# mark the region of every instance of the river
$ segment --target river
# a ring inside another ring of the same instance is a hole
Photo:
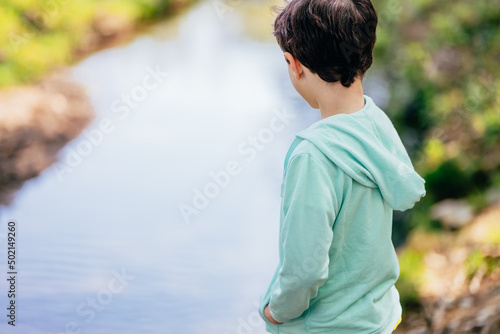
[[[16,329],[6,324],[7,286],[5,278],[0,286],[1,333],[163,333],[187,334],[266,333],[256,311],[260,294],[264,292],[278,262],[279,192],[285,154],[296,132],[319,119],[319,112],[311,109],[303,102],[290,84],[282,52],[276,44],[256,41],[243,33],[237,7],[221,16],[210,1],[193,8],[177,22],[173,34],[158,26],[152,33],[140,35],[128,44],[98,52],[72,67],[73,78],[86,88],[97,113],[95,121],[60,153],[59,162],[25,185],[17,194],[13,203],[0,212],[0,262],[7,258],[7,222],[13,219],[17,223],[16,246]]]

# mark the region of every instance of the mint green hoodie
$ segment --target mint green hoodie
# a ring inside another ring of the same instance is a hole
[[[402,313],[398,292],[394,285],[399,275],[398,260],[391,239],[393,210],[408,210],[425,195],[424,180],[415,172],[410,159],[390,119],[374,103],[370,97],[365,96],[365,107],[354,114],[338,114],[320,120],[298,133],[286,156],[281,191],[281,210],[279,240],[279,262],[268,289],[261,297],[259,312],[269,332],[282,334],[329,333],[350,334],[391,333]],[[264,308],[268,303],[273,319],[284,324],[274,325],[264,317]]]

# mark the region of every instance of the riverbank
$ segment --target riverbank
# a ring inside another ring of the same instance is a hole
[[[8,38],[0,42],[3,47],[0,57],[0,130],[0,205],[8,204],[12,199],[15,192],[28,180],[37,176],[57,160],[57,153],[70,141],[78,136],[94,117],[93,107],[84,89],[72,81],[66,67],[97,51],[124,43],[149,27],[156,21],[170,19],[186,10],[195,0],[178,0],[176,1],[159,1],[149,7],[139,2],[123,1],[119,7],[111,1],[88,2],[84,5],[62,1],[55,1],[51,7],[44,7],[40,4],[34,7],[24,7],[17,3],[4,2],[0,7],[6,18],[0,29]]]
[[[84,89],[72,81],[67,70],[61,69],[44,78],[39,84],[29,86],[6,89],[0,92],[0,151],[0,204],[9,203],[15,191],[20,188],[25,181],[37,176],[45,169],[56,161],[57,153],[65,144],[76,137],[90,122],[94,116],[93,109]]]

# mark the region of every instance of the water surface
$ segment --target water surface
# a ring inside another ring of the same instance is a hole
[[[14,218],[18,225],[17,328],[7,326],[3,310],[0,333],[166,333],[185,334],[266,333],[256,311],[258,300],[267,287],[278,261],[279,191],[285,154],[296,133],[320,118],[318,113],[305,104],[291,86],[282,53],[277,45],[254,41],[243,34],[237,8],[220,17],[210,1],[192,9],[177,23],[176,34],[165,34],[166,28],[156,28],[152,34],[140,36],[128,44],[97,53],[71,68],[74,78],[87,89],[97,114],[95,121],[60,153],[60,162],[23,186],[11,207],[3,208],[0,214],[0,262],[6,259],[6,222]],[[0,304],[7,305],[6,281],[2,279]],[[375,80],[372,91],[376,93],[381,89]]]
[[[60,155],[60,162],[24,186],[18,193],[13,204],[1,211],[0,259],[6,259],[6,222],[14,218],[18,225],[18,250],[17,315],[16,328],[7,326],[3,310],[0,333],[205,333],[265,333],[263,322],[255,316],[259,295],[265,290],[277,263],[277,238],[279,215],[279,193],[284,157],[295,132],[318,119],[318,114],[305,105],[291,87],[281,51],[276,45],[254,41],[243,35],[237,10],[218,16],[211,3],[207,2],[191,10],[179,21],[178,34],[165,38],[159,29],[154,34],[139,36],[129,44],[97,53],[71,68],[74,78],[87,89],[97,113],[96,119],[79,138],[68,144]],[[198,190],[213,197],[199,203],[200,210],[185,219],[178,208],[192,206]],[[2,278],[0,304],[7,305],[6,284]],[[233,173],[228,180],[219,172],[229,168]],[[220,173],[218,190],[211,175]],[[150,71],[166,73],[155,78]]]

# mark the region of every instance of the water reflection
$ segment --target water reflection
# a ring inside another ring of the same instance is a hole
[[[107,120],[111,130],[89,148],[91,152],[63,174],[52,167],[30,182],[19,192],[13,205],[1,211],[2,224],[13,217],[19,223],[19,242],[18,322],[15,330],[24,333],[59,333],[79,330],[84,333],[236,333],[246,319],[255,315],[256,302],[266,286],[277,262],[277,235],[279,212],[279,190],[284,156],[295,132],[319,118],[316,112],[307,110],[290,86],[280,50],[276,45],[254,42],[241,35],[236,12],[228,13],[222,21],[210,4],[204,4],[190,11],[180,24],[178,37],[165,40],[156,35],[142,36],[127,45],[99,52],[74,67],[72,71],[75,79],[87,88],[98,116],[87,132],[68,145],[60,156],[62,163],[90,138],[103,120]],[[186,224],[179,211],[179,204],[191,205],[196,192],[212,181],[210,172],[219,173],[233,160],[239,164],[240,173],[231,177],[229,184]],[[277,114],[284,111],[295,116],[282,129],[256,145],[254,160],[237,149],[243,142],[249,145]],[[169,73],[164,80],[144,98],[139,95],[149,68]],[[14,333],[3,321],[0,326],[1,333]],[[252,326],[253,333],[264,333],[264,325]],[[132,99],[127,113],[117,107],[127,105],[126,98]],[[117,274],[128,278],[120,286],[117,282]],[[4,305],[7,300],[2,292],[0,302]]]

